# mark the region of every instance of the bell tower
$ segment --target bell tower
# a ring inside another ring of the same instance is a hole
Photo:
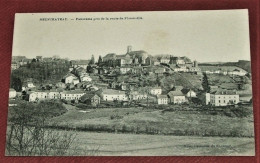
[[[130,53],[132,50],[132,46],[127,46],[127,53]]]

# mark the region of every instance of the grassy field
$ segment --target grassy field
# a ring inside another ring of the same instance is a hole
[[[121,134],[105,133],[78,132],[77,133],[76,139],[73,144],[69,151],[68,155],[86,155],[109,156],[238,156],[242,155],[246,156],[250,156],[254,155],[254,138],[245,138],[215,137],[205,137],[183,136],[172,136],[150,135]]]
[[[109,108],[101,109],[103,108],[86,110],[88,112],[83,112],[75,108],[73,109],[69,109],[68,112],[58,117],[52,118],[50,122],[63,127],[76,128],[88,131],[120,132],[129,133],[145,133],[167,135],[184,135],[213,136],[224,136],[247,137],[251,137],[254,135],[253,122],[253,118],[252,116],[240,118],[235,116],[227,116],[224,114],[217,114],[217,112],[209,112],[205,110],[195,111],[180,110],[170,111],[165,111],[152,109],[136,108]],[[251,106],[245,109],[252,109]]]

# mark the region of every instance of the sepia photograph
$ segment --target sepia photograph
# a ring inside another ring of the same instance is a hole
[[[247,9],[229,10],[166,11],[118,12],[31,13],[15,13],[8,109],[5,156],[11,156],[255,156],[255,147],[251,63],[249,29],[249,17]]]

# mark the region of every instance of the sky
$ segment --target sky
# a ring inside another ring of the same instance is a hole
[[[58,54],[61,58],[78,59],[90,59],[92,54],[97,60],[100,55],[104,56],[109,53],[125,54],[128,45],[132,45],[132,50],[143,50],[152,55],[161,54],[170,54],[176,56],[186,56],[193,60],[201,62],[222,62],[244,60],[250,60],[249,26],[248,21],[248,10],[244,9],[242,10],[225,10],[191,11],[174,11],[152,12],[108,12],[70,13],[36,13],[32,14],[28,13],[20,14],[16,14],[13,44],[13,56],[21,55],[31,59],[37,56],[50,57]],[[67,18],[67,21],[40,21],[41,18]]]

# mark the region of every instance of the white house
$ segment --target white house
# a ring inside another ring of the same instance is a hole
[[[37,91],[33,92],[28,92],[27,97],[29,102],[32,102],[40,100],[49,99],[49,91]]]
[[[86,81],[91,82],[92,80],[93,79],[89,76],[85,74],[86,75],[81,75],[80,78],[81,82]]]
[[[159,105],[164,104],[168,104],[168,96],[166,95],[157,95],[157,101]]]
[[[65,83],[66,84],[70,83],[74,83],[73,80],[78,78],[74,75],[72,74],[67,74],[67,75],[63,77],[63,79]]]
[[[126,95],[125,91],[122,91],[110,89],[104,89],[101,94],[102,99],[105,101],[112,101],[116,100],[121,101],[127,101],[128,99],[127,95]]]
[[[27,85],[28,88],[34,88],[35,86],[32,82],[28,82]]]
[[[214,106],[225,106],[239,103],[240,99],[239,101],[239,94],[236,93],[236,91],[220,90],[218,90],[209,94],[206,94],[206,104],[210,104]]]
[[[163,92],[162,91],[161,87],[154,87],[150,88],[150,93],[153,95],[159,95]]]
[[[147,99],[147,97],[148,97],[146,93],[142,93],[137,91],[131,91],[129,94],[129,99],[132,100],[140,100]]]
[[[161,57],[163,58],[160,58],[160,63],[163,63],[168,64],[170,62],[170,58],[165,57]]]
[[[16,96],[16,91],[12,88],[10,88],[9,91],[9,98],[15,98]]]

